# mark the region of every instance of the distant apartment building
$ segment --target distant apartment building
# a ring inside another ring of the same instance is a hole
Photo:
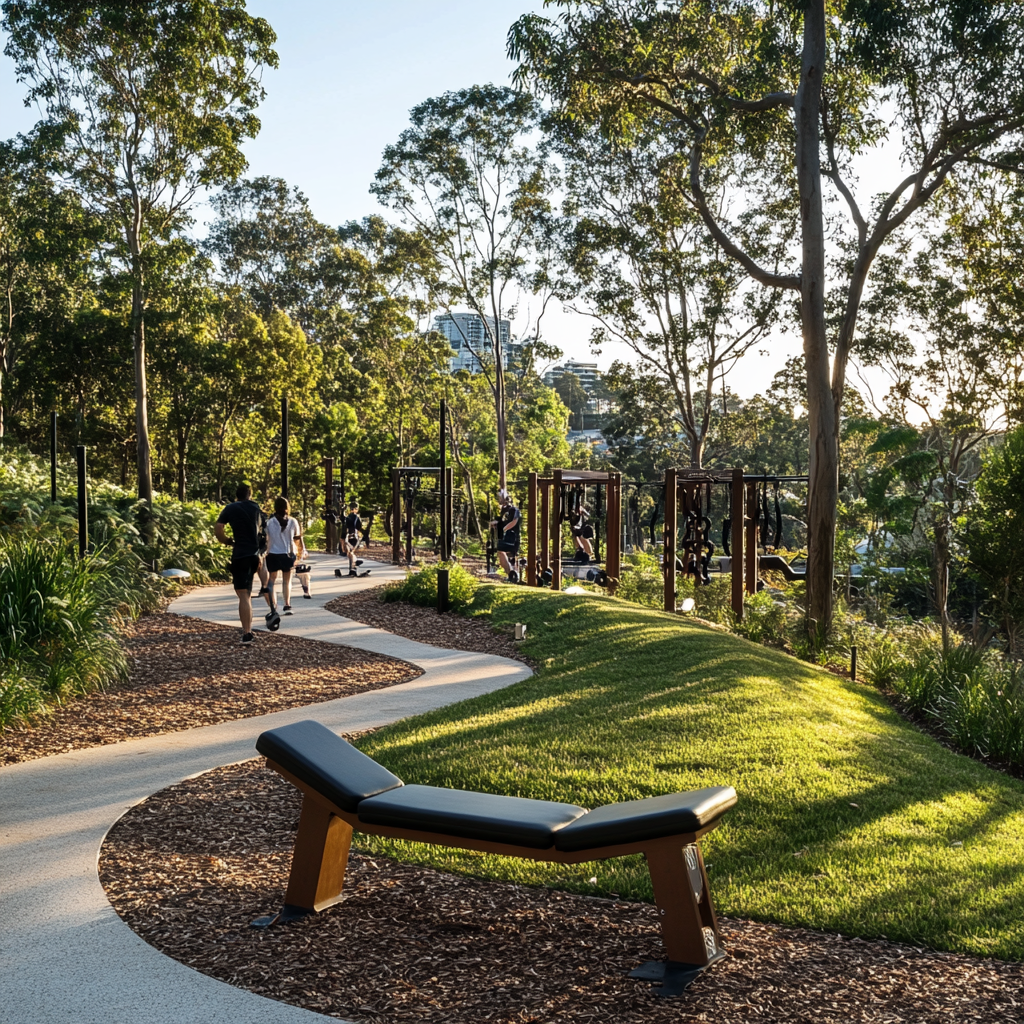
[[[450,371],[467,370],[474,374],[480,372],[482,363],[492,362],[491,337],[495,320],[490,317],[484,319],[473,313],[453,313],[435,317],[434,328],[447,339],[453,351],[450,363]],[[514,361],[522,346],[511,341],[510,321],[503,318],[500,322],[500,337],[506,369]]]
[[[550,387],[554,386],[560,376],[566,373],[572,373],[578,377],[583,387],[590,395],[601,377],[596,363],[568,360],[563,364],[554,366],[545,373],[545,384]]]

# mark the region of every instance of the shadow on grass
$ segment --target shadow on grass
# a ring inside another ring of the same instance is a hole
[[[514,590],[492,609],[495,622],[526,621],[532,638],[525,651],[541,666],[536,677],[504,690],[372,733],[359,745],[408,781],[565,801],[590,806],[718,784],[735,785],[740,803],[706,842],[723,910],[775,921],[1012,957],[1024,955],[1024,895],[1019,852],[1024,846],[1024,784],[950,751],[899,718],[879,694],[783,654],[679,618],[609,601]],[[498,858],[454,859],[473,874],[580,889],[584,876],[555,866],[514,867]],[[624,860],[601,866],[610,892],[650,899],[645,872]],[[428,863],[455,863],[436,851],[405,854]]]

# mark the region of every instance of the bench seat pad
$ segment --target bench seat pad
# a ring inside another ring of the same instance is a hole
[[[586,813],[584,808],[569,804],[417,785],[408,785],[360,802],[358,810],[359,820],[366,824],[387,826],[539,849],[550,849],[559,829]]]
[[[619,803],[596,808],[555,833],[555,846],[559,851],[572,852],[607,846],[650,840],[678,834],[695,832],[714,821],[737,803],[733,787],[712,787],[699,790]]]
[[[361,800],[403,786],[403,782],[388,770],[318,722],[305,720],[262,733],[255,744],[259,752],[314,789],[328,800],[344,811],[355,812]]]

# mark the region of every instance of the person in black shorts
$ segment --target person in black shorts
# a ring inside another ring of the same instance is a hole
[[[575,562],[586,564],[593,560],[593,553],[592,540],[594,536],[594,527],[588,522],[590,514],[586,507],[581,501],[576,507],[571,507],[568,516],[571,533],[576,547]]]
[[[216,537],[221,543],[232,547],[232,556],[230,566],[233,587],[238,597],[238,612],[243,632],[242,643],[247,644],[253,642],[251,591],[253,580],[259,570],[262,560],[260,537],[267,517],[256,503],[251,500],[251,486],[243,483],[236,490],[236,501],[227,505],[222,509],[214,528]],[[265,594],[270,611],[267,621],[270,628],[275,628],[274,618],[280,623],[269,594]],[[226,532],[227,526],[231,526],[231,537]]]
[[[521,535],[521,518],[519,510],[515,507],[510,494],[504,490],[500,490],[498,496],[500,511],[499,519],[489,523],[493,527],[498,527],[498,538],[496,547],[500,563],[510,582],[518,582],[518,573],[513,563],[517,558],[520,549]]]
[[[356,560],[355,556],[359,546],[362,523],[359,513],[359,507],[358,502],[352,501],[349,512],[343,520],[342,529],[341,545],[342,553],[347,555],[349,563],[349,577],[357,576],[356,566],[362,562]]]

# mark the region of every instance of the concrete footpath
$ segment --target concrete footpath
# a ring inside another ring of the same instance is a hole
[[[343,592],[370,587],[402,575],[399,569],[375,564],[370,578],[336,579],[332,572],[342,559],[313,556],[313,600],[294,599],[295,615],[283,619],[282,632],[396,657],[424,669],[421,677],[400,685],[275,714],[56,755],[0,769],[0,1013],[5,1024],[277,1024],[337,1020],[261,997],[205,976],[164,956],[135,935],[113,911],[99,882],[97,864],[100,847],[109,828],[127,809],[154,793],[187,777],[255,757],[254,741],[262,730],[312,716],[340,733],[372,728],[510,685],[531,675],[526,665],[500,657],[435,648],[345,619],[324,610],[324,603]],[[235,594],[227,586],[197,589],[174,602],[170,611],[237,626]]]

